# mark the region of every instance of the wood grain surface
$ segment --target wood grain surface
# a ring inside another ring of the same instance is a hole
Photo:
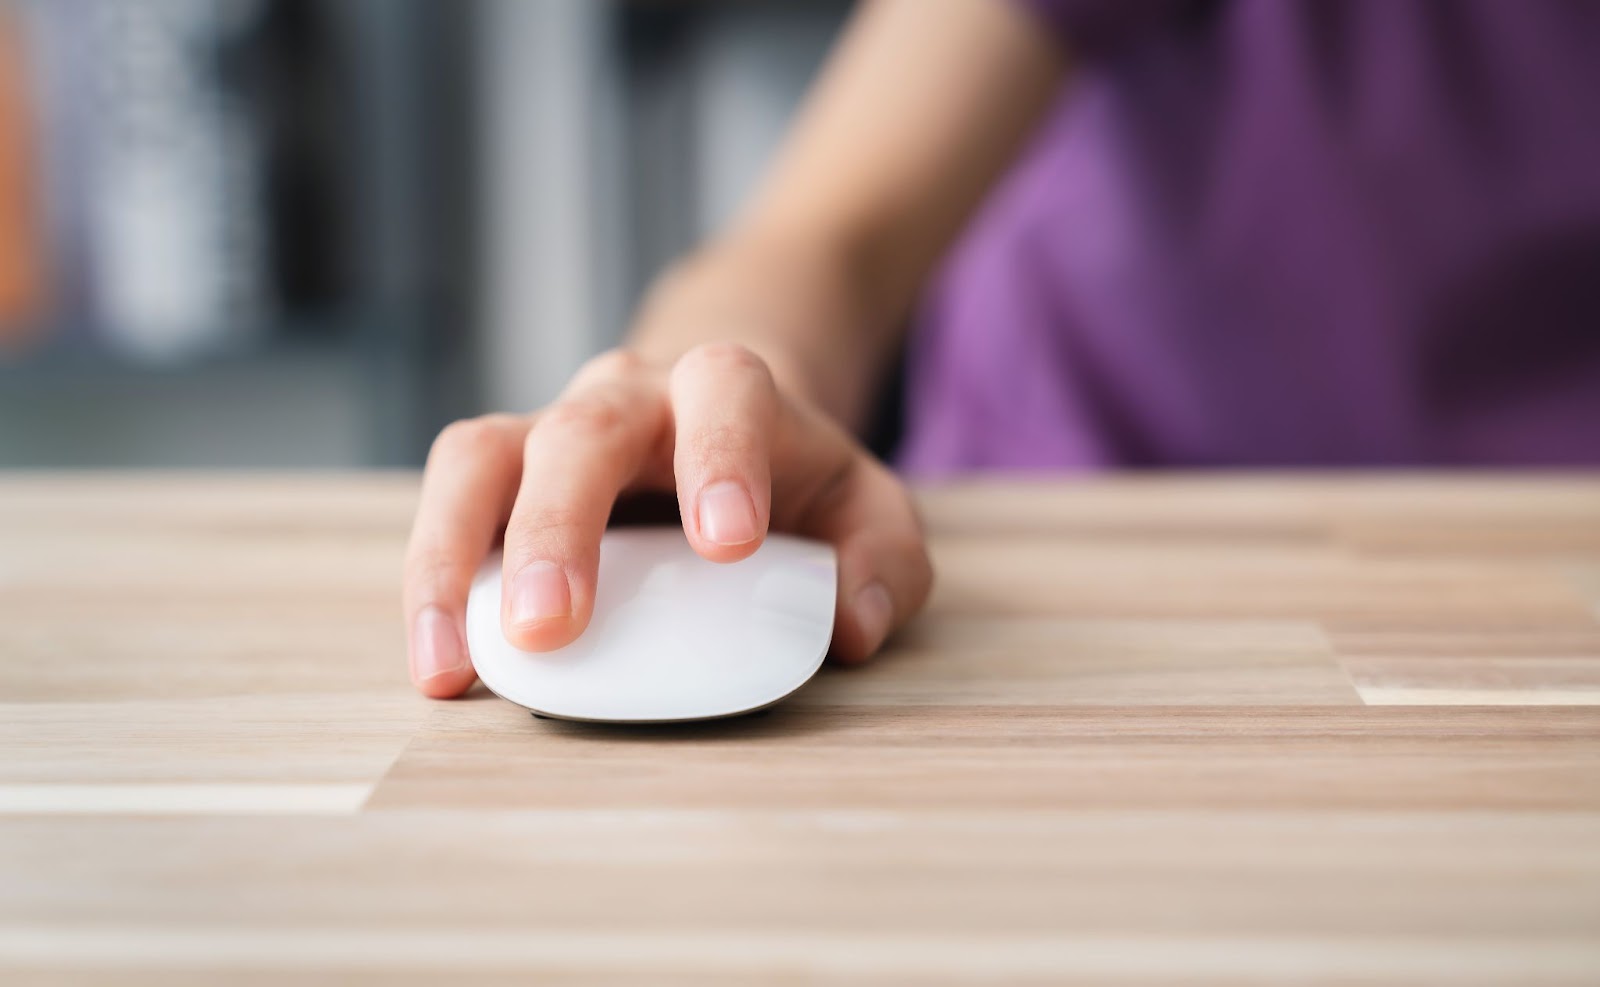
[[[0,983],[549,983],[1600,984],[1600,477],[1570,475],[1202,476],[981,482],[921,491],[940,579],[929,610],[868,668],[827,670],[791,701],[762,716],[701,726],[612,728],[542,721],[480,690],[460,701],[429,703],[408,690],[397,599],[398,566],[417,484],[413,475],[14,474],[0,477]]]

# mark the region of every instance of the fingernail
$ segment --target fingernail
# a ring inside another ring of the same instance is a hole
[[[511,586],[510,610],[512,622],[516,624],[531,624],[550,619],[571,616],[570,588],[565,572],[553,563],[541,560],[526,565],[514,576]]]
[[[455,622],[438,607],[429,605],[421,610],[416,619],[413,642],[413,673],[416,681],[422,681],[461,670],[468,665],[468,657]]]
[[[885,586],[879,582],[873,582],[857,592],[854,599],[854,611],[868,653],[876,651],[889,633],[893,618],[893,603]]]
[[[741,545],[754,540],[758,535],[755,509],[750,496],[737,482],[725,481],[708,486],[700,492],[698,504],[698,522],[701,535],[711,542],[721,545]]]

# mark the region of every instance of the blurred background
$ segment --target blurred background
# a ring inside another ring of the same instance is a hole
[[[421,463],[433,435],[446,421],[492,409],[528,410],[550,399],[581,360],[615,341],[654,272],[726,218],[752,185],[847,11],[839,0],[317,0],[0,0],[0,466],[395,466]]]

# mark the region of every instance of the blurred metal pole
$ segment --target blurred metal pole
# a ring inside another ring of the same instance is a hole
[[[528,410],[551,399],[583,358],[610,344],[621,325],[626,261],[619,230],[622,207],[619,76],[609,30],[612,5],[591,0],[487,0],[480,26],[484,190],[481,225],[484,248],[482,372],[484,405],[505,410]]]

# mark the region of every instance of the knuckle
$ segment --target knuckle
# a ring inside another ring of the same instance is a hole
[[[689,351],[679,360],[679,366],[713,373],[752,374],[770,378],[770,372],[764,360],[752,350],[741,344],[729,341],[718,341],[700,344]]]
[[[571,544],[585,528],[585,515],[573,506],[543,505],[524,508],[512,519],[507,531],[507,543],[529,548],[536,544],[561,546]]]
[[[584,439],[599,439],[614,433],[624,426],[626,418],[624,410],[616,402],[595,396],[583,396],[557,402],[543,411],[529,439],[535,434],[552,431],[574,433]]]
[[[459,420],[447,425],[439,434],[433,443],[430,458],[445,456],[452,457],[477,458],[491,456],[504,451],[506,444],[506,416],[485,416],[478,418]]]
[[[462,575],[469,567],[462,557],[439,546],[412,547],[407,555],[404,568],[407,585],[415,589],[419,597],[429,597],[444,592],[461,581]]]
[[[730,423],[718,423],[697,427],[679,442],[684,453],[699,458],[712,457],[740,461],[754,459],[759,455],[763,446],[749,425]]]
[[[502,412],[495,412],[482,415],[475,420],[503,434],[514,434],[527,427],[528,420],[527,416]]]
[[[603,352],[587,360],[578,374],[586,378],[608,378],[628,376],[642,371],[644,367],[644,359],[633,350],[621,347],[617,347]]]

